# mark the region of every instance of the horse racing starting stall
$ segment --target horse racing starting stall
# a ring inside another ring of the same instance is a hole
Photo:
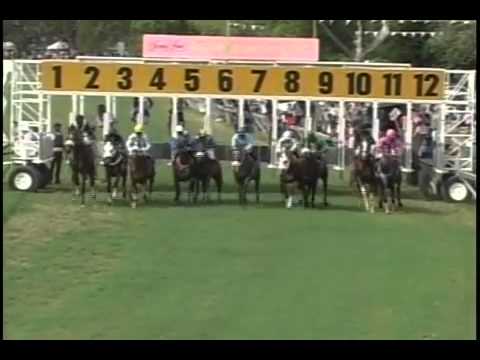
[[[371,112],[372,134],[376,140],[379,135],[379,110],[384,104],[403,105],[406,110],[406,121],[402,130],[407,152],[402,160],[402,171],[412,173],[412,108],[420,104],[436,104],[441,108],[437,124],[435,154],[431,164],[432,174],[428,180],[430,188],[445,188],[445,182],[455,183],[452,199],[461,192],[458,184],[466,183],[456,173],[473,171],[475,132],[475,71],[450,71],[442,69],[413,68],[407,64],[307,62],[225,61],[170,59],[80,57],[72,60],[14,61],[12,86],[11,139],[19,150],[15,152],[14,162],[23,166],[12,179],[17,190],[34,190],[35,186],[20,185],[19,174],[29,173],[32,179],[40,176],[32,171],[51,159],[50,114],[51,110],[50,95],[68,95],[72,97],[72,113],[83,112],[83,96],[106,96],[107,112],[115,114],[116,97],[140,97],[139,121],[143,121],[143,97],[172,97],[171,135],[175,136],[178,112],[177,103],[181,98],[196,98],[205,99],[204,127],[212,133],[212,99],[234,99],[238,101],[238,126],[245,124],[244,104],[246,100],[272,100],[273,114],[269,128],[270,167],[276,167],[277,161],[274,149],[280,135],[277,112],[280,102],[301,100],[305,105],[305,120],[301,127],[301,132],[318,131],[318,124],[314,114],[317,105],[326,102],[336,104],[337,122],[333,137],[336,143],[335,154],[330,163],[336,171],[344,171],[349,164],[347,153],[349,130],[352,124],[347,121],[350,104],[367,103]],[[27,143],[15,135],[17,129],[25,123],[35,125],[40,137],[39,151],[34,154],[26,152]]]

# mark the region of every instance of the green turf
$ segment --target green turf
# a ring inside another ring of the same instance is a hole
[[[244,208],[237,205],[229,167],[224,166],[227,185],[223,203],[173,206],[171,169],[162,162],[152,203],[133,210],[121,201],[112,207],[107,206],[105,193],[100,193],[96,203],[89,201],[85,209],[72,201],[69,183],[38,193],[16,193],[4,190],[4,336],[8,339],[474,339],[475,332],[475,207],[470,204],[455,205],[420,200],[413,189],[406,189],[405,209],[393,215],[364,213],[344,183],[333,174],[329,209],[285,209],[277,193],[277,178],[274,171],[263,172],[262,203]]]

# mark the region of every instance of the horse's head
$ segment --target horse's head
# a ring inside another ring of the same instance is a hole
[[[307,147],[303,147],[301,150],[301,156],[306,159],[312,159],[314,157],[314,153],[311,149]]]
[[[279,169],[284,170],[285,170],[289,169],[291,161],[289,156],[288,151],[284,146],[282,149],[282,151],[279,160]]]
[[[362,139],[360,145],[361,146],[356,149],[356,154],[355,154],[359,159],[363,161],[367,161],[370,160],[371,154],[371,145],[366,139]]]
[[[197,151],[196,153],[195,151],[194,157],[197,163],[198,161],[198,163],[202,162],[207,159],[207,156],[205,151]]]

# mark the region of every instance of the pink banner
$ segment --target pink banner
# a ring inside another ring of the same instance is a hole
[[[319,40],[311,38],[284,38],[262,37],[234,37],[212,36],[188,36],[166,35],[147,35],[143,36],[143,57],[150,58],[170,58],[200,60],[254,60],[277,61],[318,61],[319,57]]]

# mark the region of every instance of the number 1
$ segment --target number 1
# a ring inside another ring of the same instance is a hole
[[[52,69],[54,73],[54,87],[57,88],[61,88],[62,86],[61,76],[62,68],[60,65],[56,65],[58,66],[53,66]]]

